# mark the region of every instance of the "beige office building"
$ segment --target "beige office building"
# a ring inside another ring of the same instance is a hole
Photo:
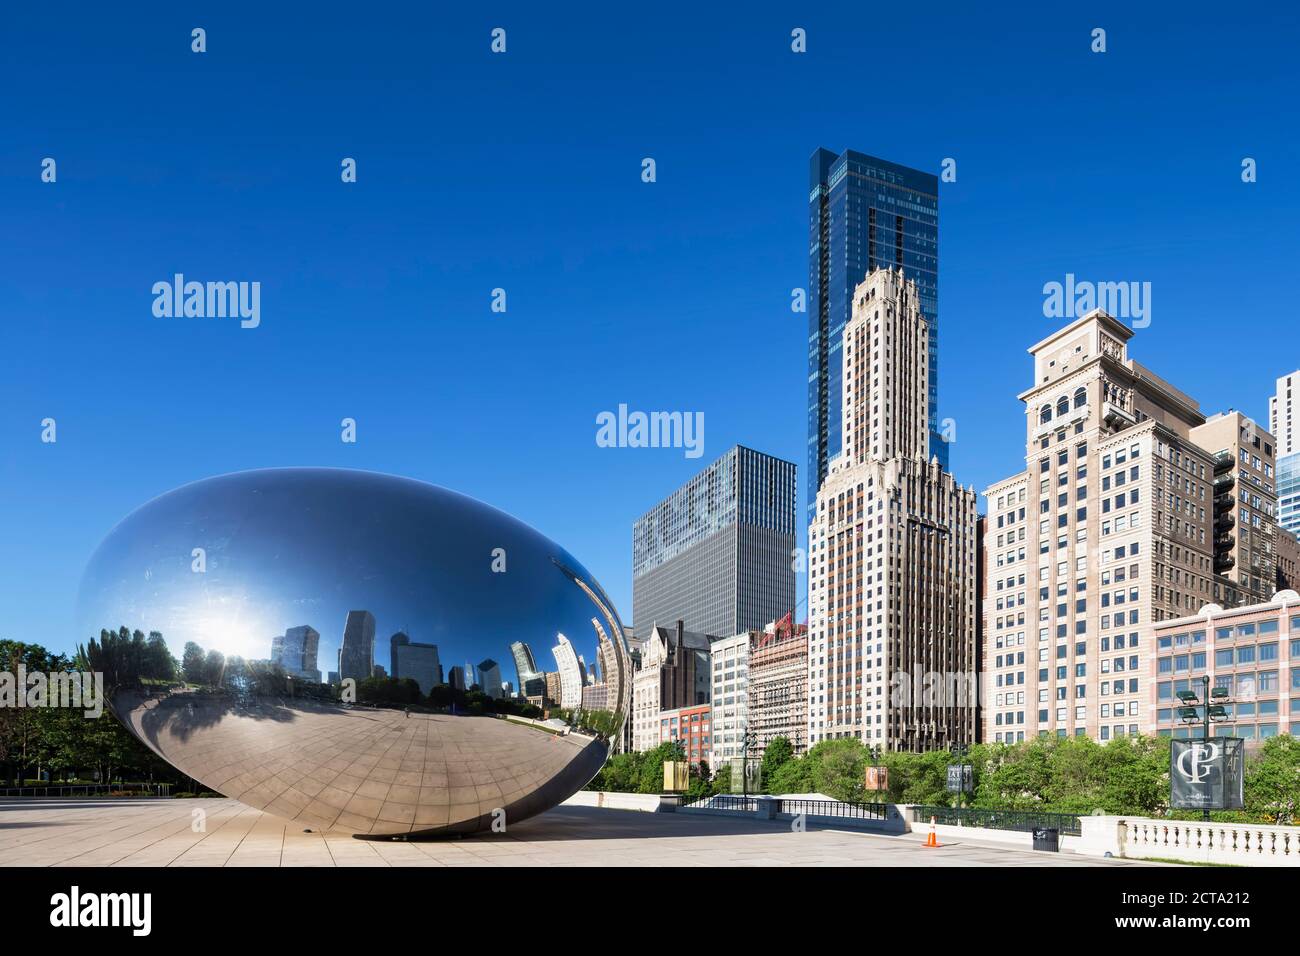
[[[1034,383],[1018,396],[1026,405],[1026,469],[986,489],[988,516],[984,535],[983,672],[984,740],[1012,742],[1042,734],[1087,735],[1100,740],[1150,731],[1152,623],[1196,613],[1204,604],[1240,602],[1239,580],[1224,576],[1241,554],[1262,556],[1265,528],[1256,529],[1253,517],[1246,551],[1230,530],[1238,520],[1227,494],[1234,486],[1247,487],[1250,515],[1268,513],[1262,455],[1255,466],[1258,429],[1234,413],[1207,420],[1193,399],[1128,357],[1131,330],[1098,309],[1032,346]]]
[[[887,750],[927,750],[975,740],[975,634],[978,597],[975,570],[977,495],[961,486],[933,459],[927,460],[928,323],[920,309],[915,286],[896,270],[875,270],[854,292],[853,314],[843,333],[843,452],[830,463],[809,531],[808,744],[848,736]]]

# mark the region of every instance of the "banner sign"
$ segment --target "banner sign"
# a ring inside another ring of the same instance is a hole
[[[752,794],[761,792],[761,761],[752,758],[747,761],[741,758],[731,758],[731,777],[730,784],[732,793],[742,793],[747,792]],[[746,775],[749,779],[746,785]]]
[[[1171,789],[1170,806],[1175,809],[1241,809],[1244,805],[1244,739],[1232,737],[1215,737],[1208,741],[1172,740],[1170,769]]]
[[[973,774],[972,765],[966,764],[947,766],[947,791],[955,793],[973,791]]]

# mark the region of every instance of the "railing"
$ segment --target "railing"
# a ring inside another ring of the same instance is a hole
[[[732,811],[752,813],[756,812],[757,802],[755,798],[738,795],[720,794],[702,798],[694,803],[685,805],[686,808],[706,810]]]
[[[761,802],[775,805],[775,813],[781,815],[849,819],[885,820],[888,816],[888,806],[882,803],[854,803],[828,799],[749,797],[731,794],[722,794],[703,798],[684,807],[690,809],[757,813]]]
[[[1152,856],[1243,865],[1300,865],[1300,833],[1293,827],[1250,824],[1228,824],[1141,819],[1128,819],[1120,830],[1125,856]]]
[[[129,794],[133,796],[170,797],[172,784],[168,783],[125,783],[120,784],[68,785],[53,784],[10,788],[0,788],[0,798],[15,797],[76,797],[109,796],[116,794]]]
[[[927,824],[932,816],[937,824],[1017,831],[1029,831],[1041,828],[1057,828],[1062,836],[1079,836],[1083,833],[1079,815],[1031,811],[1018,811],[930,806],[915,806],[916,825]]]
[[[784,814],[834,818],[868,819],[885,820],[887,816],[887,805],[880,803],[853,803],[840,801],[796,798],[797,799],[779,799],[777,810],[778,814]]]

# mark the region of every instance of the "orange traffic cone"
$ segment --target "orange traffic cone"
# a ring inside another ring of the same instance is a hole
[[[937,840],[936,824],[935,817],[932,815],[930,823],[930,830],[924,846],[931,848],[937,848],[941,847]]]

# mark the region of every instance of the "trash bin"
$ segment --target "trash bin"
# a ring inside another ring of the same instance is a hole
[[[1033,842],[1033,850],[1038,851],[1059,852],[1060,848],[1059,837],[1059,828],[1034,828],[1032,832]]]

